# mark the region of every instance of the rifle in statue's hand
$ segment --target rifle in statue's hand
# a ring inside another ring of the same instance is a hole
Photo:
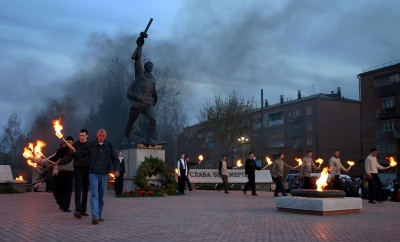
[[[147,32],[153,20],[153,18],[151,18],[148,23],[147,27],[146,27],[145,31],[140,33],[140,37],[138,38],[146,38],[148,37]],[[141,47],[139,51],[139,45],[135,50],[131,57],[132,60],[136,60],[135,59],[138,54],[142,54],[140,53],[141,51]]]

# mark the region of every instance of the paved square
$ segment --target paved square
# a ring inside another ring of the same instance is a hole
[[[189,192],[183,196],[173,196],[162,198],[115,198],[113,191],[108,189],[103,214],[105,221],[95,225],[91,225],[91,216],[80,219],[73,218],[73,213],[65,213],[59,210],[51,193],[41,193],[5,194],[0,195],[0,214],[1,218],[0,241],[7,241],[186,241],[400,241],[400,203],[387,202],[380,204],[369,204],[365,199],[360,214],[340,215],[326,217],[278,212],[275,203],[272,193],[260,191],[258,197],[246,195],[239,191],[232,191],[228,194],[214,191],[197,191]],[[73,194],[70,209],[74,211]]]

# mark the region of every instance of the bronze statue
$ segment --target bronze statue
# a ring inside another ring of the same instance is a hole
[[[124,137],[120,145],[128,145],[132,143],[131,136],[134,124],[141,113],[149,119],[149,124],[146,136],[143,143],[150,145],[156,145],[154,138],[156,127],[156,115],[155,106],[158,98],[155,86],[156,82],[152,74],[153,64],[152,62],[146,62],[144,65],[144,71],[142,68],[141,59],[142,47],[144,43],[144,38],[147,38],[147,31],[153,19],[150,19],[145,31],[140,33],[140,37],[136,40],[137,47],[131,58],[135,61],[134,68],[135,66],[135,80],[130,85],[127,91],[127,98],[131,101],[131,106],[129,114],[129,118],[125,126]]]

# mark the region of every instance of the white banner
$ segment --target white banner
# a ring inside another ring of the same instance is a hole
[[[193,183],[221,183],[222,179],[218,176],[219,174],[218,169],[190,169],[188,176],[192,184]],[[229,172],[228,181],[230,183],[245,183],[249,180],[245,175],[245,169],[231,169],[227,171]],[[263,170],[257,171],[256,169],[255,176],[255,183],[272,183],[272,178],[269,170]]]

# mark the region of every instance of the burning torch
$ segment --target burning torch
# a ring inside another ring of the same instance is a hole
[[[238,161],[237,159],[236,166],[232,168],[238,168],[243,166],[243,165],[240,158]]]
[[[63,126],[59,123],[61,122],[61,118],[54,120],[53,121],[54,128],[56,132],[56,136],[64,141],[69,148],[74,149],[64,138],[62,133],[61,132],[62,128],[63,130]]]
[[[320,169],[321,164],[322,166],[323,160],[322,158],[318,158],[316,161],[316,163],[319,163],[318,169]]]
[[[267,155],[266,157],[267,165],[261,169],[264,169],[273,163],[269,157]]]

